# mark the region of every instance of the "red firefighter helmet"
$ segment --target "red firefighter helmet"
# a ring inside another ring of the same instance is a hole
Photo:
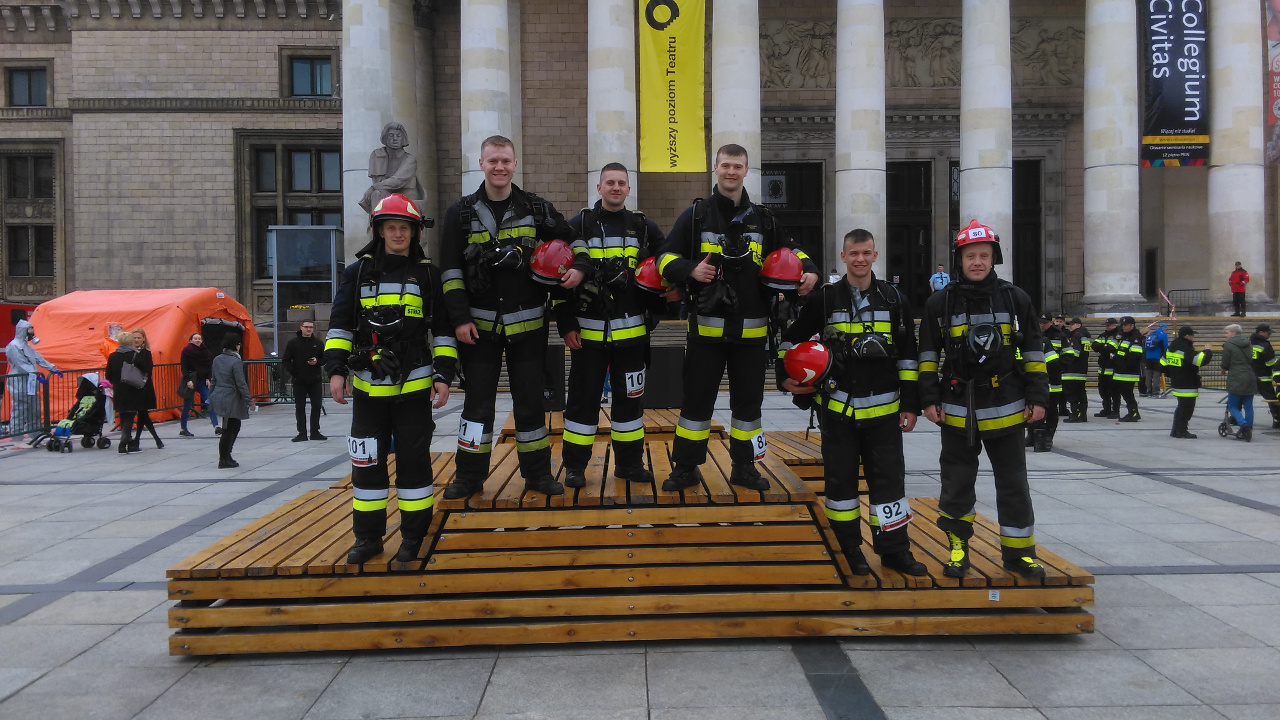
[[[379,201],[370,215],[371,226],[381,221],[392,219],[399,219],[408,221],[415,231],[423,224],[423,218],[415,203],[407,197],[398,193],[393,193]]]
[[[569,244],[562,239],[555,239],[541,243],[533,250],[529,262],[531,276],[537,282],[547,285],[557,285],[572,266],[574,261],[574,255]]]
[[[655,257],[648,257],[637,266],[634,274],[637,286],[641,289],[656,294],[661,294],[672,286],[660,275]]]
[[[794,346],[785,353],[783,361],[785,370],[788,376],[802,386],[811,387],[825,380],[832,366],[832,356],[827,347],[819,342],[805,341]]]
[[[799,288],[804,272],[803,264],[790,248],[781,248],[771,253],[766,257],[759,273],[759,278],[762,284],[771,289],[778,291],[793,291]]]
[[[959,265],[959,257],[963,248],[974,243],[992,243],[993,264],[1002,264],[1003,260],[1001,250],[999,237],[991,227],[982,224],[974,218],[969,225],[961,230],[954,239],[953,248],[954,261]]]

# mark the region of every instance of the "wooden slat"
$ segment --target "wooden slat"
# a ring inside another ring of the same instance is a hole
[[[601,477],[601,494],[603,504],[612,506],[628,504],[628,494],[627,481],[617,477],[611,472],[609,459],[612,455],[612,448],[609,442],[604,441],[593,444],[593,460],[598,459],[598,471]]]
[[[694,527],[637,527],[562,529],[458,532],[446,530],[437,542],[436,549],[440,551],[457,551],[481,549],[503,549],[640,545],[719,544],[739,542],[804,542],[821,541],[821,537],[813,524],[807,523],[774,523],[754,526],[748,531],[741,525],[706,525]]]
[[[166,572],[166,577],[190,577],[193,569],[204,564],[228,548],[251,535],[263,526],[271,522],[275,514],[287,512],[298,506],[312,501],[325,492],[321,490],[313,490],[293,499],[277,510],[254,521],[169,568]]]
[[[628,481],[627,486],[628,499],[631,504],[644,505],[651,505],[655,503],[655,482],[642,482]],[[641,459],[642,464],[652,469],[652,462],[649,458],[650,454],[650,448],[647,444],[642,452]]]
[[[802,505],[781,505],[687,506],[656,507],[551,509],[537,512],[500,510],[457,513],[452,514],[447,527],[457,529],[482,529],[538,527],[633,525],[638,524],[664,525],[685,523],[784,522],[807,521],[812,517],[809,507]]]
[[[491,507],[518,507],[524,483],[519,466],[519,456],[514,444],[508,444],[504,457],[491,470],[484,483],[482,492],[472,497],[468,504],[468,509],[481,509]]]
[[[630,566],[680,564],[714,564],[780,562],[829,562],[826,549],[820,542],[807,544],[731,545],[652,547],[588,548],[556,550],[539,549],[535,550],[489,551],[450,553],[437,550],[427,562],[425,569],[432,572],[484,569],[574,567],[619,565]]]
[[[1015,585],[1013,578],[1002,566],[998,559],[994,561],[986,554],[979,551],[974,542],[970,542],[970,550],[971,572],[975,570],[986,578],[988,585],[996,587],[1006,587]],[[929,502],[930,499],[920,498],[913,501],[913,508],[918,507],[917,511],[925,521],[936,525],[937,511],[936,503]],[[949,558],[949,544],[945,558]]]
[[[721,485],[726,488],[733,502],[744,503],[760,503],[763,495],[758,491],[752,490],[736,485],[732,485],[729,481],[732,470],[732,462],[729,454],[727,441],[713,439],[708,445],[708,461],[703,467],[704,482],[706,477],[711,476],[716,485]]]
[[[650,442],[649,447],[651,458],[651,469],[655,476],[655,499],[657,504],[664,505],[679,504],[682,499],[678,492],[671,492],[661,489],[662,485],[670,475],[672,471],[672,464],[670,460],[671,442]]]
[[[334,492],[327,501],[274,536],[270,544],[264,543],[223,566],[219,574],[223,577],[232,577],[250,574],[256,575],[273,573],[276,564],[288,557],[312,539],[321,531],[339,522],[350,522],[351,494],[347,492]]]
[[[302,503],[291,503],[285,511],[272,512],[251,523],[252,531],[242,535],[234,542],[226,544],[219,552],[208,557],[190,570],[190,577],[213,577],[218,575],[222,566],[244,553],[253,549],[313,510],[324,503],[328,498],[324,496],[325,491],[314,491],[306,494]]]

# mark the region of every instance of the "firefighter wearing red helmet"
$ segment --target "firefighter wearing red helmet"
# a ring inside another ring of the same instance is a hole
[[[563,494],[563,487],[552,476],[549,434],[545,423],[543,386],[548,330],[545,315],[549,287],[535,280],[528,267],[531,255],[542,242],[558,239],[570,241],[577,237],[551,203],[516,186],[512,180],[518,164],[511,140],[494,135],[481,143],[479,166],[485,177],[478,190],[449,207],[439,236],[446,305],[459,345],[460,361],[467,383],[459,429],[455,480],[445,491],[445,498],[464,498],[479,491],[488,475],[497,389],[502,361],[505,354],[511,390],[519,467],[527,489],[552,495]],[[576,252],[573,267],[565,272],[559,286],[570,289],[581,281],[587,254]]]
[[[564,420],[563,445],[564,484],[572,489],[586,486],[585,472],[596,436],[601,391],[608,373],[612,386],[611,436],[615,477],[642,482],[653,482],[652,472],[644,466],[644,435],[643,402],[649,346],[649,312],[666,308],[661,295],[639,289],[635,276],[640,262],[650,257],[665,238],[657,226],[641,213],[628,210],[624,204],[630,193],[629,174],[626,166],[615,162],[601,168],[597,189],[601,199],[568,222],[579,235],[574,246],[585,250],[591,264],[584,280],[566,301],[555,301],[557,327],[572,355]]]
[[[1045,359],[1032,302],[1025,292],[995,275],[994,266],[1002,261],[997,234],[975,220],[957,235],[953,244],[953,284],[929,297],[921,323],[919,349],[920,397],[927,419],[941,426],[939,528],[948,535],[951,551],[943,570],[948,577],[963,577],[970,568],[970,549],[976,501],[975,487],[981,449],[985,447],[994,475],[1003,567],[1025,577],[1044,577],[1044,568],[1036,561],[1033,509],[1028,485],[1024,444],[1025,424],[1043,419],[1049,398]]]
[[[917,388],[918,366],[914,321],[906,299],[892,284],[876,278],[871,266],[878,254],[872,234],[858,228],[845,235],[841,256],[848,273],[838,282],[821,287],[821,302],[816,298],[804,304],[796,321],[783,333],[776,375],[781,390],[810,397],[819,410],[825,478],[825,513],[855,574],[864,575],[872,572],[860,548],[862,540],[858,486],[858,467],[861,462],[867,477],[873,547],[885,567],[910,575],[925,575],[928,569],[912,556],[907,528],[912,516],[904,485],[905,469],[902,434],[913,429],[920,411]],[[788,350],[819,332],[832,357],[830,376],[818,387],[798,381],[786,371]]]
[[[352,387],[352,421],[348,444],[354,490],[352,521],[356,540],[348,555],[349,564],[361,565],[382,552],[389,492],[387,456],[395,436],[397,465],[396,481],[402,541],[394,560],[407,563],[416,560],[430,523],[434,501],[429,451],[435,425],[426,404],[440,409],[447,400],[457,361],[456,341],[445,309],[440,272],[427,259],[419,239],[424,220],[417,206],[404,195],[393,194],[381,200],[371,212],[372,241],[356,253],[356,261],[346,267],[335,295],[324,354],[325,368],[334,402],[346,405],[345,391],[348,380]]]
[[[665,279],[684,288],[689,311],[688,340],[683,373],[683,400],[672,451],[673,471],[663,484],[663,490],[678,491],[701,482],[699,467],[706,460],[711,421],[720,381],[728,368],[731,414],[730,449],[732,483],[757,490],[769,487],[753,463],[764,460],[767,447],[761,420],[770,298],[777,292],[762,285],[759,279],[762,260],[776,249],[788,246],[802,263],[805,271],[798,292],[805,295],[819,283],[818,268],[794,243],[768,210],[753,203],[743,187],[748,162],[747,151],[739,145],[724,145],[716,151],[714,171],[717,182],[710,199],[697,201],[678,218],[659,255],[659,268]]]

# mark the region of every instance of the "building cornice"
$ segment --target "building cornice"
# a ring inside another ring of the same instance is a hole
[[[91,113],[238,112],[340,113],[342,108],[340,98],[70,98],[68,110],[78,113]]]

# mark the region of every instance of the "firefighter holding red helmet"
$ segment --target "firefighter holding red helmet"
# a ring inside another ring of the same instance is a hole
[[[919,413],[917,351],[913,316],[905,298],[892,284],[876,278],[871,266],[878,254],[872,234],[859,228],[846,234],[841,255],[848,272],[839,282],[823,286],[819,296],[804,304],[797,319],[782,336],[776,372],[780,389],[811,399],[818,409],[823,441],[826,515],[855,574],[864,575],[871,571],[860,547],[862,541],[858,487],[858,463],[864,466],[869,490],[870,524],[874,548],[884,566],[909,575],[925,575],[928,569],[912,556],[907,530],[911,515],[904,484],[903,432],[913,430]],[[821,334],[822,344],[804,341],[815,334]]]
[[[1044,568],[1036,561],[1033,512],[1027,476],[1024,442],[1025,424],[1042,420],[1049,399],[1046,361],[1032,303],[1026,292],[997,277],[993,266],[1002,262],[999,239],[992,229],[974,220],[956,236],[953,246],[954,283],[929,297],[921,322],[919,348],[920,396],[927,419],[941,426],[939,528],[946,533],[952,552],[942,571],[949,577],[963,578],[971,566],[969,542],[973,534],[979,454],[984,445],[993,470],[1003,567],[1027,578],[1044,577]]]
[[[344,394],[346,382],[352,383],[352,423],[348,441],[354,491],[352,521],[356,540],[348,555],[348,563],[359,565],[382,553],[389,493],[387,458],[394,435],[398,470],[396,481],[402,541],[394,560],[407,563],[416,560],[430,523],[434,502],[429,451],[435,425],[426,404],[440,409],[447,400],[457,361],[456,339],[445,309],[440,272],[427,259],[419,240],[424,219],[416,205],[404,195],[393,194],[381,200],[371,212],[372,241],[356,253],[356,261],[346,267],[335,296],[323,357],[333,399],[340,404],[347,404]]]

